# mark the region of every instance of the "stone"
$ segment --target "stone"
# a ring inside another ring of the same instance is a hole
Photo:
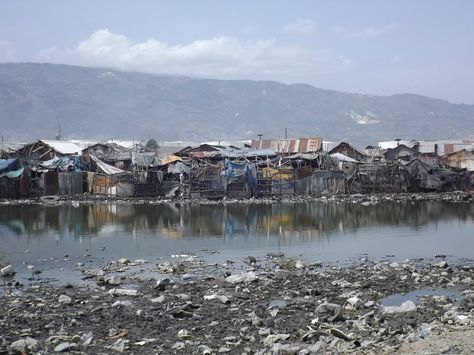
[[[248,283],[257,280],[257,276],[256,276],[255,272],[246,272],[248,273],[243,273],[241,274],[228,276],[225,280],[227,282],[232,284],[241,283]]]
[[[187,330],[183,329],[182,329],[178,332],[177,337],[180,338],[189,338],[190,336],[189,332]]]
[[[356,296],[350,298],[349,299],[348,297],[347,302],[355,308],[359,308],[362,302],[360,298]]]
[[[59,295],[58,302],[61,304],[71,304],[72,302],[72,298],[66,295],[61,295],[60,297]]]
[[[248,264],[253,265],[257,263],[257,262],[256,258],[252,256],[249,256],[245,258],[244,262]]]
[[[126,343],[129,341],[122,339],[118,339],[114,344],[109,347],[111,349],[119,352],[123,352],[125,349]]]
[[[229,298],[223,295],[221,295],[217,297],[220,302],[227,305],[231,304],[231,302]]]
[[[446,268],[448,267],[448,263],[446,261],[442,261],[433,265],[439,268]]]
[[[417,308],[414,302],[410,300],[408,300],[404,302],[399,306],[385,306],[383,309],[384,312],[389,314],[396,313],[400,313],[413,311]]]
[[[166,299],[164,295],[160,295],[159,297],[150,299],[150,302],[153,303],[160,303],[158,304],[164,303]]]
[[[368,308],[373,306],[375,303],[375,302],[370,300],[370,301],[365,302],[364,305],[364,306]]]
[[[179,293],[181,294],[176,294],[176,297],[183,301],[187,301],[191,299],[191,296],[187,294],[183,293]]]
[[[117,263],[124,265],[130,264],[130,260],[126,258],[121,258],[117,260]]]
[[[316,308],[315,313],[317,316],[324,320],[335,321],[345,320],[344,319],[343,314],[343,310],[341,306],[336,304],[328,303],[322,303]]]
[[[290,334],[269,334],[263,341],[264,345],[268,347],[282,340],[286,340],[286,339],[290,338]]]
[[[26,353],[29,351],[34,352],[32,351],[36,351],[39,349],[39,345],[38,341],[30,337],[25,337],[27,338],[20,339],[12,343],[11,342],[10,349],[12,350],[21,353]]]
[[[138,296],[138,291],[133,289],[123,289],[115,288],[110,290],[107,292],[111,295],[120,296]]]
[[[184,342],[176,342],[171,348],[176,350],[180,350],[184,349],[186,345],[185,344]]]
[[[149,261],[145,259],[138,259],[133,262],[133,263],[137,265],[143,265],[149,263]]]
[[[119,300],[115,302],[112,305],[113,308],[125,307],[129,307],[132,306],[132,302],[128,300]]]
[[[205,345],[201,345],[196,349],[203,355],[208,355],[212,354],[213,350],[209,346]]]
[[[156,282],[155,288],[160,289],[158,290],[164,291],[168,285],[169,286],[171,284],[171,280],[168,278],[164,278],[159,280]]]
[[[115,276],[110,276],[112,277],[106,278],[105,282],[110,285],[120,285],[121,281],[119,277]]]
[[[91,332],[89,332],[81,336],[80,341],[80,342],[82,346],[87,346],[91,344],[93,337],[93,333]]]
[[[331,328],[330,331],[333,336],[334,334],[334,336],[347,341],[352,339],[350,337],[340,330],[336,328]]]
[[[5,277],[15,275],[16,271],[14,269],[12,265],[8,265],[0,269],[0,274]]]
[[[71,344],[68,342],[62,342],[54,347],[54,351],[57,352],[64,352],[68,350]]]
[[[301,269],[305,268],[305,264],[302,262],[304,261],[298,260],[295,263],[295,268],[297,269]]]

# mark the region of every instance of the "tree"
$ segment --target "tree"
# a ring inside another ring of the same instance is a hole
[[[146,148],[153,150],[157,150],[160,147],[155,139],[149,139],[146,144]]]

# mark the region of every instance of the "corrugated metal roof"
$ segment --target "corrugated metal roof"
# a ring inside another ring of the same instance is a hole
[[[127,149],[128,149],[135,148],[133,147],[137,144],[141,144],[140,143],[139,141],[116,140],[108,140],[107,143],[115,143],[115,144]]]
[[[2,150],[7,153],[12,153],[22,148],[27,144],[25,143],[2,143],[4,144],[0,145],[0,150]]]
[[[82,148],[79,146],[73,143],[65,141],[47,140],[39,140],[43,143],[54,149],[57,152],[61,154],[68,155],[81,155],[82,153]]]
[[[222,155],[230,158],[247,157],[245,158],[260,157],[274,156],[277,154],[271,149],[244,149],[242,150],[232,150],[222,154]]]
[[[159,153],[158,158],[160,165],[167,165],[178,161],[182,161],[183,160],[179,157],[173,154],[160,154]]]
[[[278,153],[305,153],[318,151],[322,149],[322,139],[319,137],[308,137],[306,138],[270,139],[253,139],[251,144],[251,148],[258,149],[271,149]]]
[[[339,160],[339,161],[352,162],[358,162],[357,160],[349,157],[341,153],[337,152],[330,155],[330,156]]]

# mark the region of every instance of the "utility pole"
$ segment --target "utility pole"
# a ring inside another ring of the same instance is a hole
[[[56,136],[56,140],[59,140],[60,142],[62,133],[61,124],[59,124],[58,129],[58,135]]]

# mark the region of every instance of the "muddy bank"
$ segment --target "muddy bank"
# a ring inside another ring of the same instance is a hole
[[[260,259],[249,257],[242,261],[210,264],[192,255],[176,255],[169,261],[116,259],[97,267],[88,267],[80,261],[75,268],[84,275],[81,283],[59,285],[40,278],[41,274],[32,277],[28,285],[11,274],[1,278],[3,293],[0,297],[0,353],[31,352],[111,353],[212,354],[223,353],[252,354],[371,353],[394,353],[422,340],[441,339],[438,334],[474,329],[474,261],[466,260],[448,264],[442,254],[429,260],[373,261],[365,256],[351,266],[341,267],[286,258],[280,254],[272,254]],[[414,290],[433,290],[427,295],[405,300],[402,295]],[[386,304],[387,296],[400,296],[400,304]],[[463,342],[455,348],[445,347],[446,352],[462,352]]]
[[[77,206],[81,204],[106,203],[125,204],[152,204],[169,203],[171,202],[181,204],[195,203],[206,204],[222,204],[239,203],[262,204],[285,202],[343,202],[358,203],[364,205],[373,205],[385,201],[438,201],[461,202],[472,202],[474,199],[474,192],[456,191],[454,192],[412,193],[361,194],[343,195],[343,194],[328,196],[296,196],[286,195],[267,198],[232,199],[226,198],[211,200],[207,199],[175,198],[126,198],[86,194],[65,196],[45,196],[37,198],[13,199],[0,199],[0,205],[22,205],[27,204],[50,205],[71,204]]]

